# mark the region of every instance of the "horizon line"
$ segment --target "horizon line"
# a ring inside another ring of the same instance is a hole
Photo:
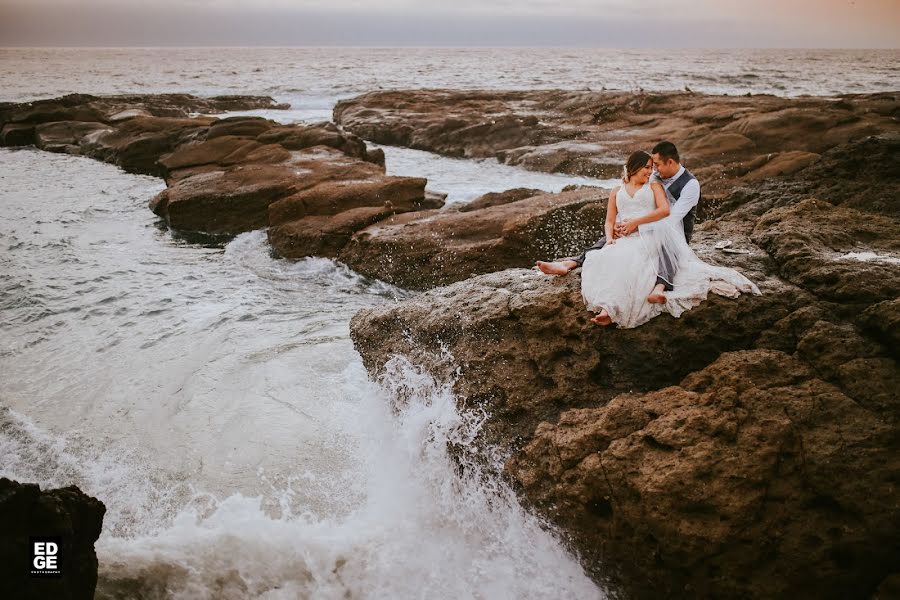
[[[126,49],[193,49],[198,48],[221,49],[239,48],[254,49],[290,49],[294,48],[313,49],[470,49],[550,49],[573,50],[750,50],[791,50],[824,51],[900,51],[900,46],[896,47],[877,46],[873,47],[814,47],[792,46],[603,46],[581,45],[499,45],[495,46],[473,45],[374,45],[277,45],[252,44],[216,45],[206,44],[184,45],[119,45],[115,46],[71,45],[0,45],[1,49]]]

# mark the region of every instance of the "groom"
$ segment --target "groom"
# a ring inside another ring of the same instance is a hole
[[[700,185],[696,178],[682,166],[677,148],[672,142],[663,141],[655,145],[651,152],[654,169],[653,181],[659,181],[665,189],[670,205],[670,214],[666,219],[674,223],[680,223],[683,228],[686,241],[690,243],[694,222],[695,208],[701,197]],[[668,256],[663,255],[658,266],[658,274],[655,287],[648,297],[648,301],[654,303],[666,302],[664,291],[671,291],[676,269]],[[605,235],[593,246],[576,258],[570,258],[555,262],[538,261],[537,266],[544,274],[563,275],[574,269],[581,267],[589,251],[601,249],[606,245]],[[615,237],[628,235],[636,229],[625,221],[616,225],[614,232]]]

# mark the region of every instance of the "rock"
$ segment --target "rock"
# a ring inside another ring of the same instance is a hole
[[[548,256],[566,256],[592,244],[601,236],[605,207],[599,200],[603,196],[595,189],[586,189],[554,195],[543,195],[467,212],[447,211],[406,215],[376,223],[357,233],[338,258],[358,272],[410,289],[424,289],[457,281],[479,274],[507,268],[529,266]]]
[[[0,128],[0,145],[5,146],[20,146],[31,145],[35,143],[34,134],[35,127],[30,124],[22,124],[8,123]]]
[[[351,321],[351,336],[367,370],[378,379],[391,355],[404,355],[439,378],[454,378],[454,391],[465,406],[482,406],[491,416],[484,436],[493,443],[511,444],[518,438],[528,438],[540,421],[553,421],[565,407],[595,406],[625,391],[645,391],[675,384],[692,371],[705,367],[724,352],[752,347],[760,333],[810,301],[809,296],[794,287],[774,281],[757,281],[763,291],[763,296],[743,296],[734,300],[714,296],[678,319],[663,315],[636,329],[605,330],[591,324],[580,293],[580,278],[577,273],[562,277],[545,276],[534,270],[513,269],[481,276],[430,291],[403,302],[360,311]]]
[[[757,173],[757,179],[795,171],[832,148],[876,134],[897,133],[900,128],[894,116],[900,106],[896,94],[843,95],[839,101],[829,98],[782,98],[765,95],[733,97],[676,92],[656,93],[559,91],[545,90],[518,92],[430,90],[377,91],[337,103],[333,119],[349,131],[379,143],[406,146],[453,156],[492,157],[533,170],[599,177],[617,177],[629,152],[642,148],[647,149],[665,138],[679,145],[687,165],[703,182],[705,199],[725,198],[752,169],[741,169],[741,165],[763,166],[771,155],[784,154],[766,170]]]
[[[305,240],[306,247],[333,254],[338,251],[337,240],[347,240],[355,230],[398,212],[424,208],[424,179],[384,178],[383,156],[369,153],[365,143],[354,135],[340,131],[334,124],[283,125],[258,117],[237,116],[220,119],[192,116],[199,112],[276,107],[271,99],[245,96],[204,99],[181,94],[100,97],[77,95],[25,104],[3,104],[0,108],[0,141],[11,146],[33,142],[41,149],[89,156],[118,165],[127,171],[162,176],[169,187],[150,201],[150,208],[176,229],[228,236],[269,225],[269,204],[319,186],[293,205],[304,206],[304,216],[329,216],[364,206],[379,206],[377,210],[343,216],[331,225],[319,219],[316,224],[322,240]],[[273,240],[285,240],[285,253],[298,252],[300,231],[311,234],[311,229],[294,224],[289,235],[274,235]],[[329,211],[309,209],[314,195],[322,205],[332,203]],[[431,199],[427,206],[439,206],[438,199]]]
[[[381,378],[392,355],[404,356],[442,381],[449,381],[460,408],[485,411],[479,442],[509,454],[506,471],[526,503],[562,532],[594,579],[627,598],[763,598],[778,597],[865,598],[897,568],[898,560],[900,453],[900,403],[898,269],[900,234],[892,201],[895,137],[887,134],[859,139],[831,149],[796,173],[746,185],[709,209],[709,219],[696,228],[692,246],[703,259],[738,268],[761,286],[764,295],[729,300],[713,296],[678,319],[663,315],[634,330],[599,329],[588,324],[577,273],[555,278],[523,270],[509,270],[475,277],[392,304],[359,312],[351,322],[351,336],[371,376]],[[411,213],[387,220],[396,228],[443,216]],[[725,254],[715,248],[724,239],[744,254]],[[663,98],[632,109],[648,112]],[[765,166],[766,158],[746,169],[745,174]],[[836,203],[809,197],[816,192]]]
[[[794,151],[772,155],[770,159],[761,166],[755,169],[748,175],[747,179],[752,181],[771,178],[784,175],[791,175],[799,171],[812,164],[820,158],[820,155],[812,152]]]
[[[264,145],[253,140],[229,135],[181,145],[173,152],[162,156],[157,163],[164,169],[167,179],[178,179],[178,171],[185,169],[190,169],[205,165],[212,165],[216,167],[226,167],[244,163],[251,164],[255,163],[276,164],[285,162],[291,158],[291,153],[280,145],[274,144]]]
[[[207,140],[211,140],[223,136],[256,137],[270,130],[277,124],[272,121],[259,117],[235,116],[216,120],[211,123],[207,135]]]
[[[34,135],[35,145],[39,148],[46,151],[76,154],[80,153],[80,141],[90,133],[111,131],[110,127],[102,123],[92,123],[80,121],[62,121],[60,122],[47,123],[36,126]]]
[[[130,172],[161,176],[165,174],[165,169],[158,164],[158,160],[164,155],[170,153],[182,144],[194,141],[204,136],[211,119],[190,119],[155,117],[136,117],[123,122],[114,129],[85,136],[80,145],[82,152],[86,155],[115,164]]]
[[[338,256],[355,232],[394,214],[394,209],[381,205],[358,207],[327,216],[309,216],[270,227],[268,231],[269,243],[280,256],[288,258],[300,258],[309,256],[330,257]]]
[[[736,133],[713,132],[693,141],[686,148],[690,153],[703,154],[705,155],[719,153],[725,155],[750,151],[756,148],[756,144],[746,136]]]
[[[840,302],[870,304],[897,297],[900,293],[900,271],[895,264],[877,258],[882,255],[900,261],[900,223],[888,217],[863,213],[849,208],[837,207],[823,201],[808,199],[793,205],[769,210],[757,223],[753,235],[753,241],[768,252],[776,262],[782,276],[824,298]],[[866,257],[867,253],[875,257],[869,260],[858,260],[852,256]]]
[[[886,578],[879,586],[872,598],[872,600],[895,600],[900,598],[900,573],[894,573]]]
[[[286,108],[289,106],[277,104],[270,97],[254,96],[220,96],[212,98],[201,98],[185,94],[161,94],[94,96],[83,94],[71,94],[62,97],[18,104],[11,104],[0,108],[0,124],[7,122],[35,124],[63,121],[78,121],[112,123],[131,118],[137,115],[159,117],[184,118],[199,113],[217,113],[233,110],[271,109]]]
[[[0,582],[4,597],[26,600],[42,600],[46,598],[77,599],[92,599],[96,585],[98,564],[93,545],[100,535],[105,508],[99,500],[86,495],[74,486],[58,489],[41,491],[38,485],[19,483],[0,477]],[[62,538],[59,550],[61,575],[57,578],[36,578],[31,576],[29,537],[49,536]]]
[[[545,193],[543,191],[529,188],[515,188],[501,192],[489,192],[469,202],[457,204],[454,208],[461,212],[467,212],[514,202]]]
[[[318,146],[325,146],[339,150],[346,155],[364,160],[380,166],[383,172],[384,162],[383,151],[380,156],[376,153],[372,154],[368,151],[365,142],[353,134],[343,132],[336,129],[332,123],[316,125],[305,125],[277,126],[257,136],[256,140],[261,143],[268,144],[278,144],[289,150],[301,150]]]
[[[195,175],[181,179],[151,200],[150,207],[153,212],[164,218],[170,227],[180,230],[217,234],[232,235],[265,227],[268,223],[268,205],[294,193],[303,185],[291,165],[242,165],[226,171],[214,171]]]
[[[392,214],[416,210],[424,199],[426,180],[421,178],[387,177],[378,173],[368,180],[330,181],[321,183],[269,205],[269,240],[278,255],[290,258],[299,258],[312,255],[334,257],[343,249],[355,232]]]
[[[892,349],[894,359],[900,359],[900,298],[891,299],[869,307],[858,317],[858,321],[864,329],[878,339],[888,348]]]
[[[896,567],[900,552],[894,541],[900,532],[896,508],[900,492],[892,483],[900,473],[900,454],[894,428],[812,374],[803,363],[780,352],[755,350],[725,354],[709,367],[690,375],[680,385],[645,394],[622,394],[601,408],[565,411],[557,423],[538,426],[534,438],[506,467],[528,501],[568,532],[596,570],[594,574],[633,598],[730,597],[753,598],[796,597],[837,598],[862,597]]]
[[[895,200],[900,192],[900,135],[886,134],[869,137],[833,148],[807,167],[789,176],[763,180],[735,189],[725,198],[701,202],[705,219],[715,219],[720,223],[744,223],[751,231],[761,216],[772,209],[789,207],[805,199],[816,198],[835,206],[855,209],[864,214],[851,213],[866,220],[869,213],[895,219],[900,218],[900,205]],[[745,175],[765,164],[763,157],[754,163],[736,166],[737,173]]]
[[[420,205],[420,209],[437,209],[441,208],[445,205],[448,194],[429,191],[430,190],[425,190],[425,196]]]

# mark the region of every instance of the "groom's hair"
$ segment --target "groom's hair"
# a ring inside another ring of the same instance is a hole
[[[671,159],[680,163],[680,157],[677,149],[675,145],[668,141],[662,141],[655,145],[652,150],[652,154],[659,154],[664,161]]]

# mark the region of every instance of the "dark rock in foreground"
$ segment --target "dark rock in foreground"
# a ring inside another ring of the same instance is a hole
[[[97,580],[97,560],[93,545],[100,535],[105,508],[101,502],[84,494],[75,486],[43,491],[36,484],[22,484],[2,477],[0,481],[0,594],[5,598],[42,600],[52,598],[77,600],[93,598]],[[61,536],[61,575],[57,578],[37,578],[30,575],[31,570],[29,538],[39,536]]]

